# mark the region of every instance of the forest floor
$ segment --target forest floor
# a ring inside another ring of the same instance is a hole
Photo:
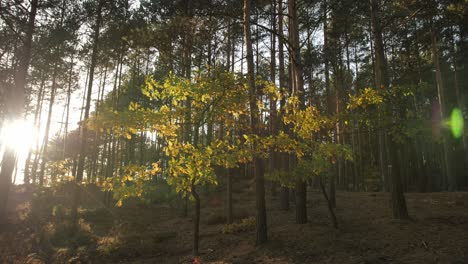
[[[308,194],[308,224],[300,225],[294,223],[294,208],[288,211],[280,211],[277,197],[267,196],[267,210],[269,243],[259,247],[255,247],[255,230],[251,230],[232,234],[222,234],[224,224],[223,201],[224,194],[220,192],[207,196],[202,196],[199,263],[225,264],[270,263],[280,264],[293,263],[450,263],[468,263],[468,193],[410,193],[406,195],[411,221],[398,221],[391,219],[388,193],[369,193],[337,192],[337,214],[339,229],[332,228],[324,199],[318,190],[310,190]],[[53,218],[37,212],[33,217],[27,217],[31,194],[18,186],[10,202],[10,222],[0,227],[0,263],[194,263],[191,254],[192,228],[193,224],[190,217],[184,218],[180,216],[180,211],[163,204],[146,205],[133,202],[124,203],[124,207],[107,209],[97,206],[81,209],[80,232],[73,236],[61,227],[61,207],[53,207]],[[238,187],[233,194],[236,221],[255,215],[253,191]]]

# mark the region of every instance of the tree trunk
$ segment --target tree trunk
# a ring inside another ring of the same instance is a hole
[[[323,27],[324,31],[323,36],[323,46],[325,74],[325,86],[327,113],[332,114],[335,109],[335,114],[339,112],[338,106],[339,100],[339,96],[336,81],[335,84],[335,108],[333,110],[332,99],[332,94],[330,88],[330,74],[329,57],[330,55],[328,39],[328,20],[327,16],[328,12],[328,5],[327,0],[323,0]],[[330,178],[330,201],[333,207],[336,207],[336,200],[335,196],[336,192],[335,183],[335,175],[337,172],[339,180],[341,177],[341,165],[338,161],[337,167],[337,171],[331,173]],[[336,126],[335,137],[335,143],[339,145],[339,137],[338,135],[339,131],[339,125],[337,122]]]
[[[328,112],[330,113],[331,111],[331,96],[330,87],[329,66],[329,53],[328,48],[329,50],[328,44],[328,22],[327,18],[328,6],[327,1],[329,0],[324,0],[323,3],[323,26],[324,30],[323,37],[324,45],[323,43],[324,63],[325,87],[326,99],[326,107]]]
[[[50,99],[49,104],[48,115],[46,123],[45,133],[43,143],[43,147],[41,155],[42,156],[42,160],[40,168],[39,177],[39,186],[43,186],[45,170],[45,167],[47,163],[48,159],[48,148],[50,128],[52,116],[53,107],[55,100],[56,88],[57,90],[56,83],[57,74],[58,66],[56,61],[54,64],[53,70],[52,83]],[[58,56],[59,52],[57,52]]]
[[[401,173],[399,164],[398,145],[389,148],[390,154],[392,161],[392,168],[391,172],[392,176],[391,185],[392,187],[391,192],[391,196],[393,216],[396,219],[409,219],[408,215],[405,197],[403,191],[403,187],[401,177]]]
[[[6,119],[12,121],[17,120],[22,118],[25,104],[25,90],[29,65],[30,65],[31,53],[32,39],[34,31],[36,16],[38,5],[38,0],[32,0],[30,4],[31,8],[28,19],[28,23],[25,36],[23,49],[19,60],[18,69],[15,73],[15,87],[12,92],[10,100],[7,101],[6,110]],[[6,209],[11,183],[13,171],[15,167],[17,157],[14,149],[7,147],[4,153],[1,165],[0,178],[0,222],[6,219]]]
[[[456,99],[457,97],[457,103],[459,110],[463,113],[467,112],[466,111],[466,107],[464,103],[465,96],[464,92],[460,89],[459,77],[458,68],[459,68],[457,59],[456,54],[456,46],[454,36],[451,39],[452,50],[453,62],[453,73],[454,79],[453,77]],[[463,146],[464,156],[465,165],[468,166],[468,139],[466,135],[465,134],[465,130],[464,128],[462,129],[461,138]],[[463,39],[461,35],[459,39]],[[451,28],[452,35],[454,35],[452,30]],[[465,169],[468,169],[468,167],[465,167]],[[465,65],[462,65],[462,69],[463,67]]]
[[[186,195],[181,197],[182,205],[182,214],[181,216],[185,218],[188,216],[188,195]]]
[[[196,187],[192,184],[191,192],[193,197],[194,197],[195,203],[194,219],[193,220],[194,225],[193,242],[193,255],[198,257],[199,253],[199,233],[200,213],[200,198],[197,192],[196,191]]]
[[[258,92],[255,85],[255,79],[253,57],[253,52],[251,38],[250,20],[251,6],[251,0],[244,0],[243,14],[244,30],[244,39],[246,51],[249,91],[250,121],[251,131],[256,134],[259,134],[259,110],[257,104],[257,100]],[[265,196],[264,177],[263,162],[260,157],[254,155],[253,163],[256,188],[256,207],[257,211],[256,220],[256,244],[262,244],[267,242],[267,224],[266,213]],[[254,144],[253,149],[257,148]]]
[[[283,210],[289,210],[289,188],[284,186],[281,187],[280,196],[280,208]]]
[[[333,172],[330,177],[330,193],[329,202],[332,207],[332,208],[336,208],[336,180]],[[342,170],[340,169],[341,165],[339,161],[338,163],[338,171]],[[339,175],[341,175],[339,171],[338,174]],[[336,144],[338,144],[337,142]]]
[[[306,183],[301,179],[297,179],[299,180],[296,180],[295,190],[296,210],[296,223],[299,224],[303,224],[307,223],[307,213],[306,200],[307,196],[306,194],[307,188]]]
[[[191,41],[192,43],[191,36],[191,28],[192,6],[191,1],[186,1],[185,14],[190,21],[186,21],[187,24],[185,29],[186,31],[183,50],[184,54],[184,74],[187,79],[191,81]],[[183,139],[185,143],[191,143],[192,130],[191,109],[192,99],[188,96],[185,102],[186,109],[185,110],[185,118],[184,132]],[[185,200],[183,206],[183,217],[188,217],[188,196],[185,196]]]
[[[94,71],[97,63],[98,53],[98,46],[99,42],[100,30],[102,19],[102,13],[101,11],[105,0],[99,0],[98,6],[96,11],[97,13],[96,21],[93,38],[93,43],[89,73],[86,101],[85,111],[83,121],[86,122],[89,116],[91,101],[93,81],[94,81]],[[85,158],[86,154],[88,131],[86,124],[81,125],[81,142],[78,162],[77,169],[77,173],[75,179],[76,184],[75,186],[74,195],[71,213],[71,218],[73,222],[73,226],[77,227],[78,220],[77,215],[77,211],[81,193],[80,188],[83,178]]]
[[[271,38],[270,61],[270,81],[275,83],[276,79],[276,0],[272,0],[272,13],[271,18],[272,32],[270,36]],[[270,96],[269,100],[270,102],[270,114],[269,119],[270,131],[270,135],[274,137],[278,135],[277,106],[277,102],[275,96]],[[274,173],[278,172],[280,168],[278,160],[279,159],[278,154],[273,148],[270,152],[269,162],[270,168],[270,173]],[[277,182],[272,180],[271,185],[271,190],[272,196],[276,196],[277,192]]]
[[[326,190],[322,180],[322,178],[320,178],[319,181],[320,187],[322,191],[322,193],[327,203],[327,205],[334,228],[337,229],[338,227],[336,216],[333,210],[333,206],[330,201],[326,192]]]
[[[300,53],[298,20],[297,11],[296,0],[291,0],[288,2],[289,22],[289,41],[291,45],[291,56],[292,86],[292,94],[299,97],[299,107],[304,110],[305,107],[305,103],[303,82],[302,75],[302,69]],[[307,223],[307,209],[306,205],[307,195],[307,186],[305,181],[297,177],[295,186],[296,206],[296,223],[301,224]]]
[[[67,93],[66,110],[66,116],[64,132],[63,143],[63,150],[62,159],[65,159],[66,151],[67,151],[66,146],[67,138],[68,134],[69,116],[70,105],[71,97],[71,88],[72,84],[73,68],[74,64],[73,63],[73,58],[72,56],[71,61],[69,76]]]
[[[280,104],[280,117],[278,118],[281,131],[286,131],[286,126],[283,121],[283,118],[285,110],[286,98],[285,76],[284,53],[284,49],[283,18],[283,9],[282,0],[278,0],[278,61],[278,69],[279,85],[281,97]],[[280,203],[280,207],[284,210],[289,210],[289,188],[284,186],[281,187]],[[288,154],[282,152],[279,157],[281,165],[280,170],[284,172],[288,171]]]
[[[230,168],[228,169],[227,178],[227,208],[226,216],[227,224],[232,224],[233,222],[233,212],[232,193],[232,178],[234,170],[235,169]]]
[[[374,80],[376,89],[388,89],[387,65],[384,50],[382,36],[382,31],[380,23],[379,4],[379,0],[370,0],[371,14],[371,23],[372,33],[374,41],[375,62],[373,67],[374,73]],[[379,122],[380,126],[378,134],[379,156],[379,165],[383,190],[387,191],[388,181],[387,168],[387,164],[385,155],[386,153],[385,136],[386,132],[382,126],[381,112],[379,109]]]
[[[438,50],[437,45],[437,38],[434,25],[431,19],[431,42],[432,56],[434,65],[436,72],[436,79],[439,107],[441,119],[444,120],[448,117],[446,111],[444,86],[443,82],[441,66],[439,58]],[[445,174],[448,186],[444,187],[450,191],[455,191],[457,188],[456,180],[455,176],[452,171],[451,163],[450,158],[450,148],[446,131],[442,131],[442,138],[443,150],[445,169]],[[439,125],[442,126],[442,124]]]
[[[379,11],[379,0],[371,0],[371,21],[373,32],[375,47],[375,55],[376,59],[375,68],[375,78],[377,87],[382,88],[388,88],[388,77],[385,56],[383,46],[381,26]],[[406,203],[403,192],[397,154],[395,148],[396,148],[394,141],[393,145],[387,144],[388,150],[392,160],[392,171],[391,173],[392,177],[391,181],[392,185],[391,191],[392,195],[391,194],[395,218],[403,218],[407,216]],[[381,142],[383,138],[382,128],[380,128],[379,139],[382,147],[384,142]],[[380,148],[381,168],[386,163],[382,163],[383,148]],[[398,212],[394,211],[398,209]]]
[[[34,127],[38,132],[40,129],[40,112],[42,111],[42,107],[43,99],[45,91],[44,87],[45,85],[45,78],[44,74],[41,74],[41,83],[39,87],[38,94],[37,104],[36,106],[34,118]],[[32,154],[32,149],[29,149],[27,158],[25,163],[24,174],[24,183],[29,185],[30,181],[30,162]],[[39,141],[37,138],[36,140],[34,149],[37,150],[39,146]],[[37,156],[37,153],[34,155]]]

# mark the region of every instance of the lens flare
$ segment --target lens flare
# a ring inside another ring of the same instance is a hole
[[[452,111],[450,118],[450,126],[452,134],[455,138],[459,138],[463,135],[464,125],[463,115],[460,109],[456,108]]]
[[[3,124],[0,133],[0,140],[2,147],[6,146],[11,148],[16,151],[18,155],[24,155],[29,149],[32,145],[36,136],[35,130],[31,124],[23,120],[18,120]]]

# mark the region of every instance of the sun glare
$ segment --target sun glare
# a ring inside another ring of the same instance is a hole
[[[2,148],[8,147],[16,151],[17,155],[21,156],[27,153],[32,146],[35,141],[37,134],[32,124],[24,120],[18,120],[4,124],[1,128],[0,136],[0,140]]]

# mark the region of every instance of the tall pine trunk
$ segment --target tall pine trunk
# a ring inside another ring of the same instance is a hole
[[[270,81],[274,84],[276,80],[276,0],[272,0],[272,13],[271,18],[272,32],[270,36],[271,38],[270,61]],[[275,96],[270,96],[269,100],[270,102],[270,115],[269,117],[270,133],[273,137],[278,135],[277,106],[277,101]],[[279,153],[272,149],[270,152],[270,169],[270,173],[275,173],[280,170],[279,161]],[[277,193],[277,182],[272,180],[271,185],[271,192],[274,197]]]
[[[92,90],[94,78],[94,71],[97,64],[98,52],[98,46],[99,42],[100,30],[102,19],[102,13],[101,11],[105,0],[99,0],[96,12],[96,22],[94,30],[93,38],[93,42],[89,75],[87,87],[86,104],[84,114],[83,121],[86,122],[89,116],[91,102]],[[85,123],[81,127],[81,140],[77,170],[75,181],[76,184],[75,187],[71,215],[72,223],[74,227],[77,227],[78,220],[77,215],[77,211],[80,200],[81,193],[80,186],[83,180],[84,169],[87,146],[88,129]]]
[[[65,159],[67,149],[66,148],[68,134],[69,116],[70,110],[71,94],[72,80],[74,63],[73,65],[73,56],[71,59],[69,75],[67,92],[66,107],[66,114],[64,130],[63,143],[62,155],[62,159]]]
[[[299,97],[299,107],[304,110],[305,106],[305,103],[301,61],[299,37],[299,24],[297,12],[296,0],[289,0],[288,4],[289,20],[289,38],[291,54],[290,57],[291,57],[292,95]],[[296,223],[301,224],[307,223],[307,207],[306,203],[307,197],[307,186],[305,181],[298,177],[295,184],[296,210]]]
[[[47,118],[44,138],[43,141],[43,146],[41,154],[42,159],[39,174],[39,186],[43,186],[45,173],[45,169],[48,159],[48,147],[50,130],[53,108],[53,107],[55,100],[56,89],[57,89],[56,85],[57,79],[58,64],[59,63],[55,62],[53,68],[52,82],[51,93],[49,103],[48,115]],[[58,56],[59,52],[57,52]]]
[[[198,257],[199,253],[199,234],[200,214],[200,198],[196,190],[196,188],[192,183],[191,193],[194,198],[195,202],[194,218],[193,223],[194,223],[193,244],[193,255]]]
[[[285,112],[286,96],[286,89],[284,57],[284,44],[283,21],[283,7],[282,0],[278,0],[278,64],[278,69],[279,85],[281,97],[280,104],[280,115],[278,119],[281,131],[285,131],[286,127],[283,121],[283,117]],[[285,210],[289,210],[289,188],[286,186],[282,186],[280,196],[280,205],[281,209]],[[281,167],[280,168],[281,172],[286,172],[288,169],[288,154],[284,153],[281,153],[279,158]]]
[[[431,43],[432,57],[436,73],[436,79],[437,91],[439,106],[440,115],[442,120],[448,117],[446,111],[445,97],[445,93],[441,67],[439,56],[437,39],[437,35],[432,19],[431,22],[431,31],[430,29],[431,37]],[[452,171],[451,163],[450,158],[450,150],[448,134],[446,131],[442,131],[442,140],[444,160],[445,170],[445,177],[447,181],[447,186],[442,186],[450,191],[455,191],[457,188],[456,180],[455,176]],[[439,125],[442,126],[442,124]]]
[[[12,121],[21,119],[23,114],[25,103],[25,90],[29,66],[30,64],[31,54],[32,38],[34,33],[35,23],[38,5],[38,0],[32,0],[30,4],[31,8],[28,15],[28,21],[24,40],[24,44],[19,61],[18,67],[14,77],[15,85],[6,106],[6,119]],[[14,149],[7,147],[3,155],[0,174],[0,221],[5,220],[6,210],[12,178],[13,171],[15,167],[17,157]]]
[[[243,14],[244,30],[244,39],[246,51],[247,68],[249,91],[250,119],[250,125],[252,133],[259,134],[259,110],[257,104],[258,91],[255,85],[255,79],[253,57],[253,52],[251,38],[250,20],[251,8],[251,0],[244,0]],[[255,182],[256,186],[256,244],[262,244],[267,242],[267,225],[266,212],[265,195],[263,161],[255,154],[253,160]],[[256,148],[255,143],[253,148]]]
[[[43,73],[41,73],[41,83],[39,87],[38,94],[37,103],[34,116],[34,127],[38,132],[39,130],[40,116],[40,112],[42,111],[42,107],[43,99],[45,91],[44,86],[45,88],[45,77]],[[28,155],[25,163],[24,174],[24,182],[25,184],[29,184],[31,179],[31,171],[30,166],[31,162],[32,150],[31,147],[28,152]],[[34,149],[38,150],[39,143],[39,139],[36,139],[35,145]],[[36,164],[36,169],[37,167],[37,162]],[[37,156],[37,154],[34,155]]]
[[[380,89],[388,88],[388,76],[386,62],[383,45],[381,24],[379,10],[379,0],[370,0],[371,8],[371,21],[375,47],[375,74],[376,86]],[[402,186],[399,163],[398,160],[397,147],[396,142],[391,142],[394,144],[389,144],[387,145],[391,158],[392,169],[391,172],[391,186],[392,184],[391,193],[391,199],[393,211],[393,215],[395,218],[402,219],[408,218],[407,208]],[[381,131],[379,134],[379,141],[383,139]],[[380,152],[382,154],[383,149],[381,147]],[[382,128],[379,129],[382,131]]]

